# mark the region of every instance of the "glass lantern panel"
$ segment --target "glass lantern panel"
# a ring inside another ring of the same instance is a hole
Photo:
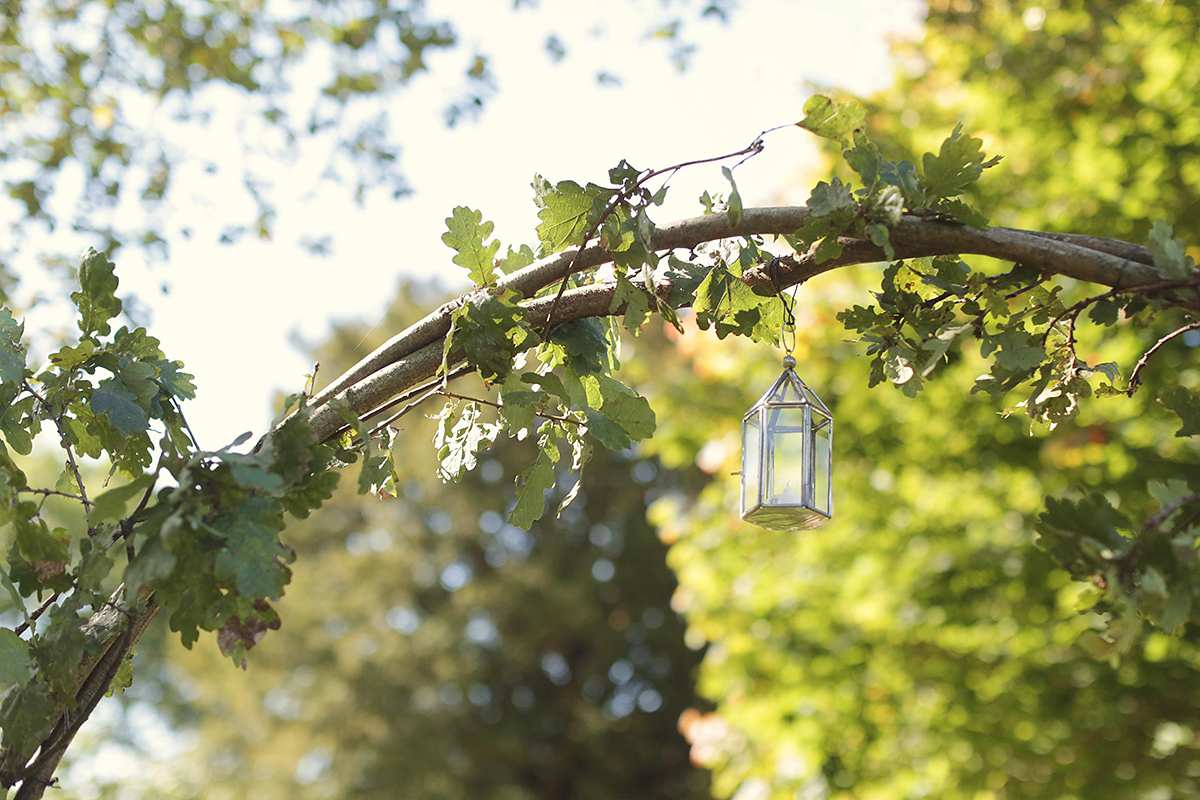
[[[760,477],[763,471],[761,447],[761,423],[760,414],[756,409],[743,420],[743,430],[741,478],[742,490],[741,509],[743,514],[761,504]]]
[[[832,434],[832,419],[814,411],[813,416],[814,471],[813,478],[814,485],[813,508],[831,517]]]
[[[767,472],[764,481],[765,502],[774,505],[805,505],[805,483],[807,479],[804,445],[806,407],[770,409],[766,438],[768,443]]]

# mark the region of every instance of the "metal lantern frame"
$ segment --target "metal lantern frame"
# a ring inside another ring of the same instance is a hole
[[[789,354],[783,358],[783,373],[744,416],[742,425],[741,518],[763,528],[782,531],[811,530],[832,517],[832,460],[833,416],[819,397],[794,373],[795,359]]]

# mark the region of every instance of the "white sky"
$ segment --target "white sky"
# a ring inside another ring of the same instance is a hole
[[[299,391],[312,364],[289,340],[321,341],[333,320],[378,320],[401,275],[442,276],[448,286],[466,285],[440,237],[453,206],[480,208],[504,244],[535,243],[536,212],[529,183],[536,171],[551,180],[602,181],[622,157],[641,169],[738,150],[767,128],[797,121],[813,82],[864,92],[888,85],[892,77],[885,37],[919,31],[921,3],[916,0],[745,0],[729,23],[690,24],[687,35],[700,44],[686,73],[671,67],[663,43],[639,39],[659,2],[544,0],[538,9],[515,13],[501,0],[430,0],[430,17],[454,19],[463,45],[447,59],[463,61],[477,48],[490,55],[500,88],[479,119],[448,130],[441,122],[448,82],[433,75],[403,93],[402,167],[416,194],[400,201],[377,199],[360,208],[344,192],[330,188],[309,202],[286,202],[312,191],[312,177],[300,169],[284,170],[272,195],[280,208],[273,241],[247,237],[231,247],[214,244],[221,227],[254,219],[231,219],[243,190],[224,184],[240,178],[237,168],[212,178],[194,169],[171,196],[183,198],[175,213],[197,229],[191,241],[173,243],[170,264],[148,270],[129,252],[116,258],[122,294],[133,293],[152,312],[149,328],[170,358],[181,359],[197,379],[198,397],[184,409],[204,448],[219,448],[245,430],[264,431],[274,390]],[[794,127],[770,135],[766,150],[735,173],[746,204],[804,203],[809,189],[806,170],[815,151],[808,134]],[[658,222],[696,215],[701,190],[727,191],[717,165],[678,176]],[[181,145],[221,159],[220,125],[234,129],[236,108],[202,137]],[[334,233],[332,256],[315,258],[294,243],[305,234]],[[542,46],[552,31],[567,43],[568,57],[552,66]],[[593,78],[601,66],[621,75],[620,87],[599,87]],[[607,33],[601,40],[589,34],[599,26]],[[158,290],[164,279],[172,288],[166,296]],[[461,73],[456,62],[443,72]]]

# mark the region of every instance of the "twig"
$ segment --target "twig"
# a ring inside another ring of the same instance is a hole
[[[1168,342],[1180,335],[1189,331],[1200,329],[1200,320],[1182,327],[1164,336],[1150,348],[1146,352],[1139,360],[1135,366],[1130,376],[1127,395],[1131,397],[1140,383],[1140,372],[1153,354]]]
[[[586,231],[561,280],[554,300],[548,310],[544,324],[542,338],[548,340],[555,313],[561,298],[567,287],[569,279],[574,272],[580,256],[601,227],[620,205],[653,178],[669,173],[673,174],[684,168],[726,160],[741,155],[747,156],[734,167],[762,151],[763,147],[762,137],[768,133],[786,126],[777,126],[761,133],[747,146],[737,151],[718,156],[687,161],[667,167],[649,171],[644,177],[640,177],[631,185],[617,194],[609,203],[604,210]]]
[[[27,493],[38,494],[48,496],[59,496],[80,502],[87,507],[92,506],[91,502],[78,495],[51,489],[26,487],[17,489],[17,493]]]
[[[503,404],[498,402],[482,398],[478,398],[447,391],[440,389],[432,393],[451,398],[477,403],[499,409],[503,408]],[[579,420],[563,415],[557,415],[540,412],[534,416],[563,423],[582,424]]]
[[[440,386],[474,371],[474,367],[463,363],[445,375],[433,379],[413,388],[363,415],[365,419],[384,413],[402,404],[406,404],[399,411],[373,427],[369,433],[374,434],[384,429],[435,394]],[[349,425],[345,425],[323,440],[327,441],[349,430]]]
[[[61,596],[62,592],[56,592],[41,603],[38,608],[29,614],[27,622],[23,622],[14,629],[14,632],[19,635],[29,628],[31,622],[35,621],[52,606],[54,605]]]
[[[1161,526],[1175,511],[1184,506],[1194,503],[1200,502],[1200,493],[1196,493],[1181,498],[1166,505],[1155,514],[1150,517],[1142,524],[1142,533],[1148,533],[1153,530],[1158,530]]]
[[[182,407],[173,396],[168,395],[168,400],[176,412],[179,416],[183,426],[192,442],[193,446],[198,450],[202,449],[195,434],[182,411]]]
[[[49,417],[53,422],[59,434],[61,444],[67,456],[68,463],[79,490],[79,499],[84,505],[86,510],[91,505],[87,497],[86,488],[74,456],[73,450],[61,421],[61,416],[56,414],[50,403],[31,386],[27,379],[23,383],[24,387],[33,397],[39,401]]]

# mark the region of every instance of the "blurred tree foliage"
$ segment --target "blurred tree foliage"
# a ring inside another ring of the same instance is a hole
[[[262,0],[143,1],[33,0],[5,3],[0,11],[0,171],[6,203],[2,215],[9,242],[0,247],[0,270],[11,271],[10,259],[31,231],[64,225],[102,237],[93,243],[109,254],[123,244],[165,249],[167,240],[190,231],[163,230],[162,210],[169,207],[173,182],[181,167],[239,171],[246,195],[258,209],[257,220],[227,221],[226,238],[249,232],[270,237],[275,214],[268,171],[298,157],[306,144],[319,139],[329,159],[323,174],[347,187],[357,199],[376,187],[398,196],[406,193],[397,120],[404,117],[403,89],[432,68],[462,71],[460,87],[447,99],[446,120],[450,124],[479,110],[497,86],[487,52],[463,53],[460,59],[436,61],[435,55],[461,48],[453,21],[429,12],[423,0],[367,0],[351,4],[305,0],[287,3]],[[658,5],[648,0],[648,24],[681,64],[687,59],[686,23],[696,16],[728,14],[728,0]],[[191,164],[179,132],[203,134],[212,115],[231,105],[245,109],[237,134],[218,163]],[[565,54],[563,42],[553,35],[546,47],[550,61]],[[536,13],[536,2],[515,1],[511,13]]]
[[[830,404],[836,419],[835,519],[811,535],[776,535],[737,522],[737,419],[779,371],[769,354],[747,342],[718,342],[707,332],[691,331],[679,340],[693,367],[661,375],[646,391],[664,423],[648,447],[670,465],[699,463],[719,477],[695,499],[669,493],[650,512],[672,546],[670,561],[681,579],[675,605],[688,613],[691,642],[711,641],[702,669],[701,692],[718,703],[716,714],[686,714],[683,723],[696,759],[713,767],[716,794],[744,798],[1200,798],[1200,632],[1189,622],[1173,639],[1097,600],[1093,585],[1072,577],[1051,555],[1054,499],[1101,495],[1121,513],[1144,519],[1162,504],[1171,478],[1194,481],[1200,456],[1194,440],[1174,436],[1180,422],[1155,399],[1164,386],[1200,386],[1195,337],[1178,337],[1157,351],[1142,373],[1147,388],[1133,395],[1091,400],[1075,419],[1048,430],[972,391],[973,379],[988,368],[975,348],[951,348],[948,365],[913,399],[885,386],[867,391],[868,366],[833,318],[879,284],[874,270],[855,268],[811,279],[800,292],[798,372]],[[897,157],[914,158],[960,119],[1006,159],[972,190],[996,223],[1142,239],[1155,217],[1165,216],[1194,242],[1198,228],[1196,153],[1197,11],[1191,2],[938,2],[932,3],[925,41],[899,49],[901,71],[895,88],[870,99],[872,135]],[[1117,361],[1126,377],[1150,344],[1181,325],[1177,314],[1163,313],[1143,328],[1124,322],[1080,341],[1081,358]],[[1060,289],[1067,304],[1088,291],[1066,280]]]
[[[1200,59],[1196,58],[1196,43],[1200,38],[1200,10],[1192,0],[931,0],[924,40],[897,46],[898,73],[895,88],[869,99],[873,137],[890,139],[902,153],[932,148],[957,121],[984,139],[986,150],[1003,154],[1005,160],[972,190],[993,224],[1090,233],[1143,242],[1154,218],[1170,217],[1177,234],[1192,242],[1200,226],[1200,110],[1193,88],[1200,84]]]
[[[629,454],[599,453],[586,472],[580,495],[563,517],[544,519],[527,532],[506,523],[514,475],[531,457],[530,446],[498,446],[458,485],[438,482],[435,453],[425,445],[437,423],[414,413],[405,419],[406,459],[398,464],[400,497],[363,500],[347,480],[334,498],[307,520],[293,520],[283,536],[302,562],[280,607],[288,622],[258,647],[246,673],[233,668],[214,648],[165,649],[168,686],[132,688],[131,699],[157,690],[175,696],[183,731],[198,734],[198,746],[172,767],[183,780],[179,793],[207,797],[269,797],[688,798],[708,797],[708,772],[692,765],[676,723],[682,711],[697,704],[692,674],[701,654],[683,644],[683,620],[669,607],[676,580],[665,562],[665,548],[645,519],[646,500],[682,488],[688,474],[659,470],[654,461]],[[318,353],[324,369],[341,370],[363,338],[361,328],[342,328]],[[429,288],[405,286],[386,331],[432,304]]]

